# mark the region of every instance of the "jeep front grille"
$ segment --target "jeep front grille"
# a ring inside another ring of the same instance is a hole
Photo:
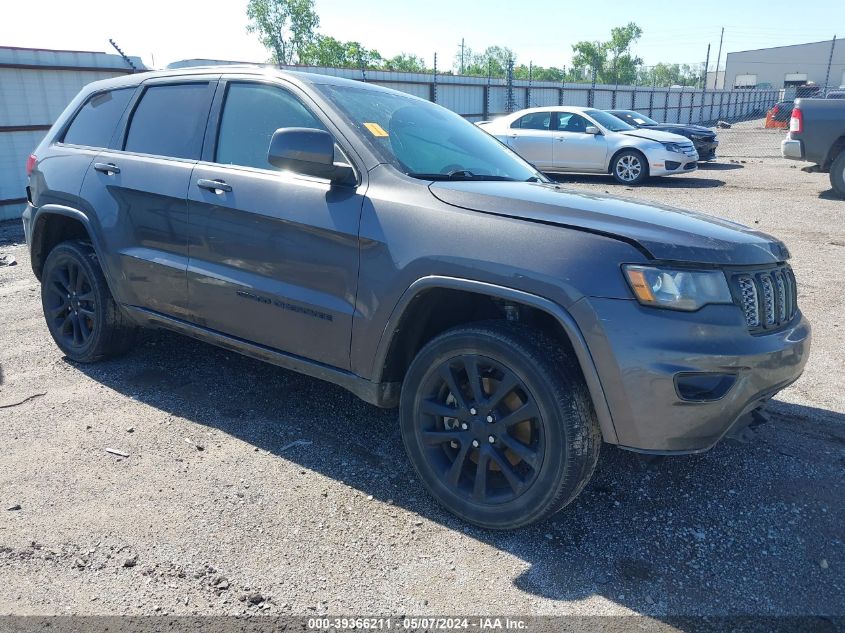
[[[797,310],[795,278],[789,266],[783,266],[760,271],[735,273],[732,277],[732,286],[735,298],[743,312],[747,327],[753,332],[776,329],[791,321]]]

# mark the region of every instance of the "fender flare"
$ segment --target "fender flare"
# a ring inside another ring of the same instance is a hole
[[[384,328],[377,348],[374,362],[375,380],[380,381],[382,372],[396,329],[413,300],[426,290],[435,289],[449,289],[460,290],[482,294],[527,305],[550,314],[564,330],[570,340],[586,382],[605,442],[618,445],[618,441],[609,405],[594,360],[579,326],[569,312],[558,304],[544,297],[508,287],[475,280],[442,276],[427,276],[414,281],[402,295],[393,310]]]
[[[113,291],[111,275],[102,256],[103,251],[97,233],[93,228],[90,219],[81,211],[72,207],[56,204],[46,204],[36,210],[31,219],[31,254],[33,270],[40,281],[40,271],[35,270],[36,259],[40,257],[40,232],[43,228],[47,216],[58,215],[70,218],[80,222],[86,230],[92,246],[96,254],[110,290]],[[39,251],[35,252],[37,247]]]

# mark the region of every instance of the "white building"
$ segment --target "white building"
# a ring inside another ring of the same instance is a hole
[[[845,84],[845,41],[828,40],[819,42],[727,53],[724,75],[724,87],[728,89],[756,87],[769,88],[791,88],[810,83],[814,83],[820,86],[837,87]]]
[[[0,220],[19,217],[25,205],[25,164],[27,158],[62,111],[83,86],[94,81],[133,72],[128,63],[120,55],[97,52],[51,50],[0,46]],[[141,59],[134,57],[130,60],[138,69],[145,70]]]

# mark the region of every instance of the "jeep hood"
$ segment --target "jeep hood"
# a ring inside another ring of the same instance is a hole
[[[436,198],[450,205],[489,214],[522,219],[597,233],[638,245],[654,259],[705,264],[740,265],[763,265],[784,261],[790,257],[783,243],[765,234],[736,223],[690,211],[610,196],[570,190],[553,184],[522,182],[449,181],[432,183],[429,190]]]

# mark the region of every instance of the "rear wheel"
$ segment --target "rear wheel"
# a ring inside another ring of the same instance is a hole
[[[614,157],[611,167],[611,172],[616,181],[622,184],[631,185],[640,185],[648,176],[648,165],[644,155],[640,152],[635,150],[624,150]]]
[[[42,307],[49,331],[57,345],[68,358],[80,362],[92,362],[123,353],[131,347],[134,341],[136,329],[121,310],[112,297],[93,249],[85,243],[77,241],[68,241],[57,245],[49,254],[43,268],[41,291]]]
[[[408,456],[426,487],[443,506],[464,520],[486,528],[514,529],[546,518],[569,503],[589,480],[598,457],[601,439],[589,396],[577,366],[556,342],[536,332],[513,324],[495,322],[451,329],[428,343],[414,359],[403,383],[400,410],[401,432]]]
[[[845,151],[842,151],[834,161],[831,167],[829,175],[830,181],[833,188],[841,197],[845,198]]]

